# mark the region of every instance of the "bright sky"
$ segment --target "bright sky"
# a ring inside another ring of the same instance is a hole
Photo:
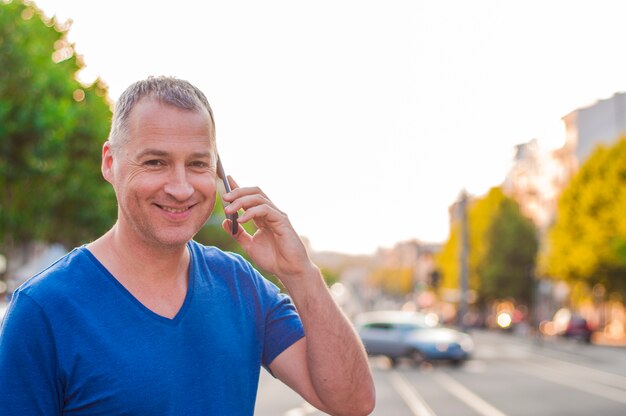
[[[561,117],[573,110],[626,90],[626,61],[623,44],[626,3],[611,0],[567,1],[524,0],[520,1],[317,0],[217,1],[37,0],[36,4],[49,16],[74,20],[69,37],[87,65],[80,78],[89,82],[99,75],[109,86],[113,101],[130,83],[150,75],[172,75],[192,81],[207,94],[216,116],[218,144],[226,169],[242,186],[259,185],[290,218],[299,233],[309,239],[313,249],[368,254],[403,240],[445,241],[448,231],[448,208],[464,188],[476,196],[501,183],[511,163],[515,145],[536,138],[547,148],[563,143]]]

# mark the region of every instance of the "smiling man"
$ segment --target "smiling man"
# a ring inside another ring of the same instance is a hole
[[[288,219],[258,187],[240,187],[230,178],[231,192],[225,195],[227,213],[243,212],[237,222],[253,221],[258,229],[252,236],[241,227],[233,237],[259,266],[280,278],[290,296],[284,295],[239,256],[199,244],[192,239],[211,214],[215,202],[217,153],[213,115],[204,94],[187,82],[164,76],[136,82],[123,93],[117,104],[108,141],[102,147],[102,175],[115,189],[118,205],[118,221],[105,235],[87,245],[77,248],[43,272],[33,277],[15,292],[0,332],[0,415],[252,415],[262,365],[316,407],[330,414],[358,415],[371,413],[374,405],[374,388],[364,349],[354,331],[329,294],[318,268],[314,265]],[[230,220],[224,220],[224,231],[230,230]]]

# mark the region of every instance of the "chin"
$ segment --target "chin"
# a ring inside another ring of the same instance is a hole
[[[195,233],[189,232],[182,232],[178,232],[164,233],[159,233],[152,238],[152,242],[162,248],[166,248],[175,249],[185,245],[192,239]]]

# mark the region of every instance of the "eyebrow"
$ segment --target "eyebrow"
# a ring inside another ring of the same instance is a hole
[[[143,150],[137,155],[137,158],[142,158],[148,156],[156,156],[163,157],[168,155],[168,153],[164,151],[156,149],[152,149],[148,148]]]
[[[148,148],[141,151],[136,157],[140,159],[148,156],[167,157],[169,154],[169,152],[157,149]],[[212,153],[208,151],[206,152],[195,152],[191,154],[191,158],[195,159],[200,158],[207,158],[212,159]]]

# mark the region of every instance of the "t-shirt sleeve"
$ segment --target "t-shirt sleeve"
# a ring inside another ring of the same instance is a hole
[[[265,341],[262,362],[267,369],[277,356],[305,335],[301,321],[291,300],[287,295],[282,294],[278,294],[276,304],[270,311],[266,318],[265,335]]]
[[[60,389],[57,379],[56,351],[51,333],[51,328],[41,307],[27,295],[16,291],[0,328],[0,379],[2,383],[0,390],[0,414],[4,416],[41,415],[60,415]]]
[[[261,282],[262,297],[266,306],[265,311],[264,341],[263,350],[262,363],[264,367],[269,368],[269,366],[277,356],[305,335],[302,323],[294,305],[288,295],[281,293],[275,285],[259,275]]]

